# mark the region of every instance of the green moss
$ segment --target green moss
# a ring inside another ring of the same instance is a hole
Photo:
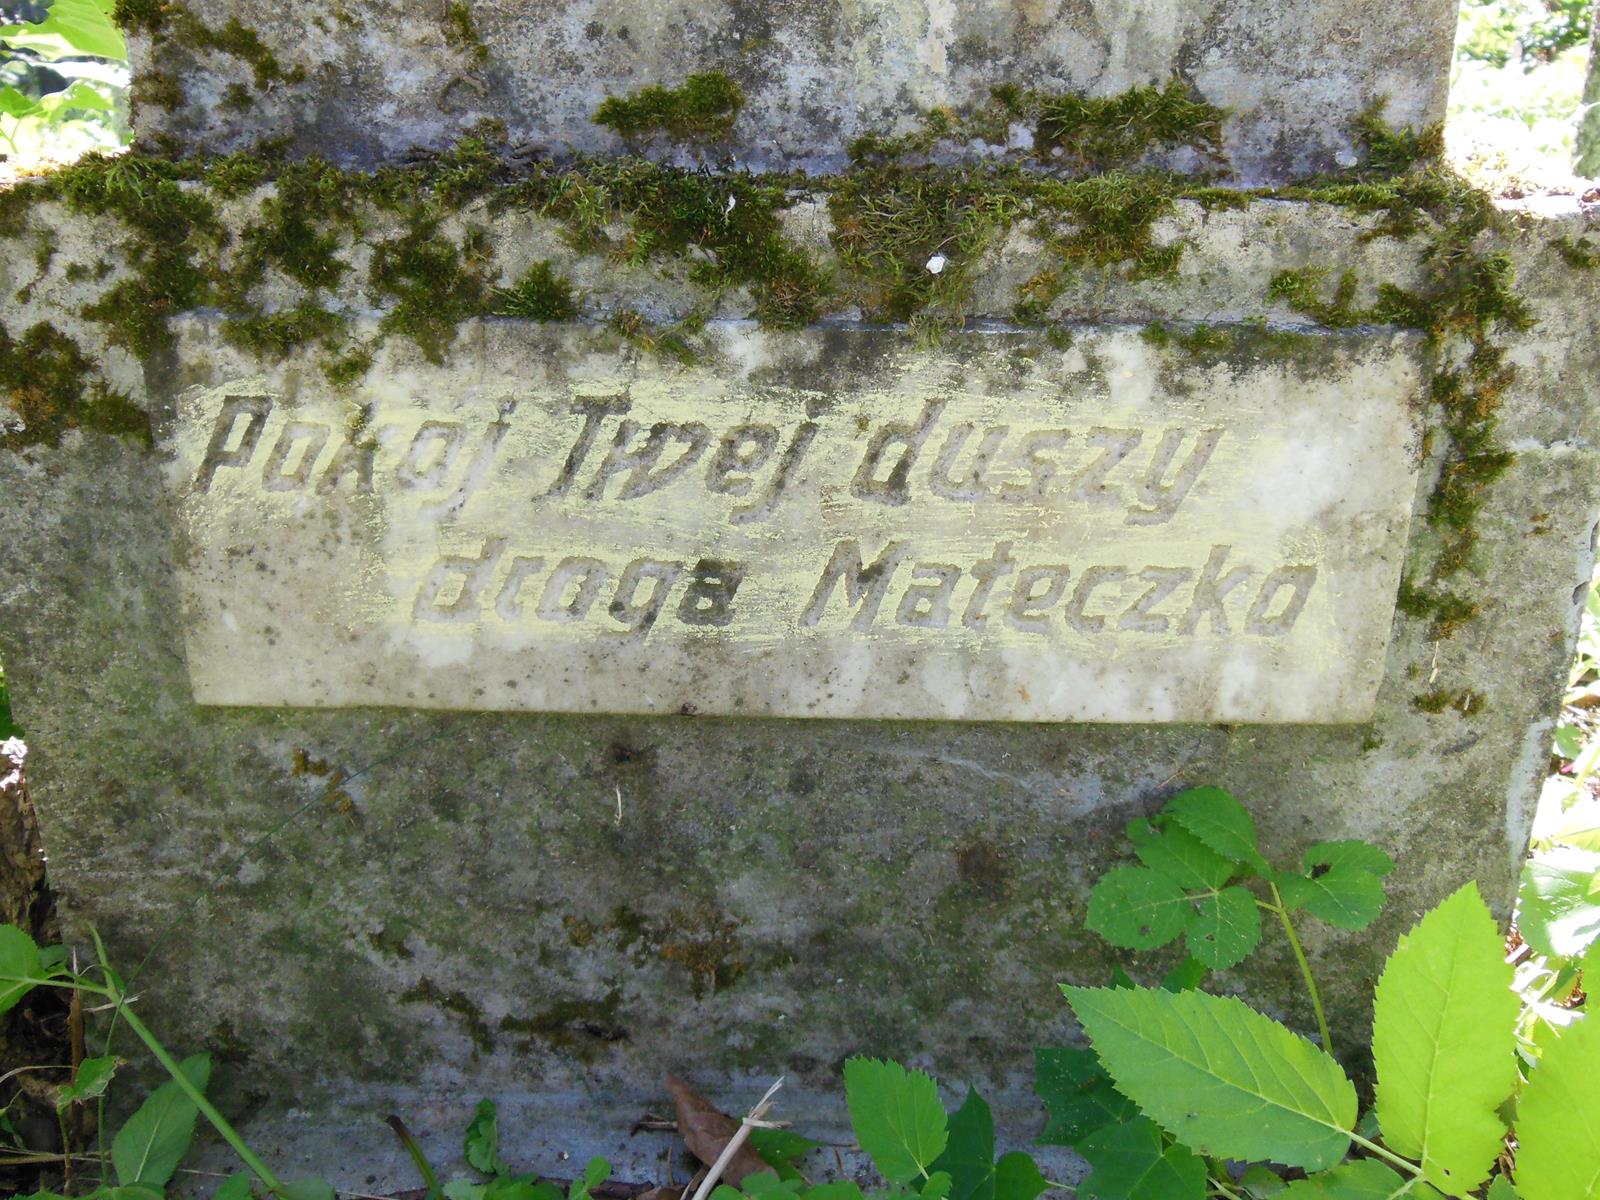
[[[1465,716],[1475,715],[1485,707],[1485,701],[1479,693],[1467,689],[1453,690],[1439,689],[1413,697],[1412,706],[1420,711],[1436,714],[1449,710],[1455,711]]]
[[[1388,99],[1379,97],[1356,118],[1355,127],[1357,139],[1364,152],[1364,166],[1367,171],[1388,175],[1399,175],[1410,171],[1420,164],[1437,160],[1442,156],[1444,148],[1442,124],[1433,124],[1419,131],[1391,127],[1382,118]]]
[[[373,359],[372,351],[365,347],[359,347],[343,354],[326,359],[322,364],[323,374],[336,389],[347,389],[364,378],[371,366]]]
[[[349,320],[344,314],[333,312],[306,300],[289,309],[279,312],[227,318],[223,324],[223,336],[228,343],[249,351],[260,358],[282,358],[304,345],[313,343],[335,346],[344,340]]]
[[[443,20],[445,44],[466,53],[474,62],[483,63],[489,56],[488,48],[478,33],[469,5],[461,0],[456,0],[445,7]]]
[[[390,299],[393,303],[380,322],[382,332],[399,333],[413,340],[431,362],[442,362],[462,319],[487,314],[490,291],[486,274],[490,263],[483,231],[469,229],[457,243],[438,232],[439,218],[422,217],[400,236],[375,244],[367,285],[372,294]]]
[[[227,86],[220,101],[220,107],[231,112],[246,112],[254,106],[254,96],[248,87],[235,81]]]
[[[1197,99],[1189,86],[1175,78],[1162,87],[1150,86],[1135,88],[1110,97],[1094,98],[1031,92],[1020,94],[1009,108],[1019,115],[1036,116],[1034,154],[1063,160],[1069,165],[1100,171],[1133,165],[1153,149],[1172,149],[1185,145],[1215,159],[1222,154],[1221,134],[1227,111]]]
[[[1587,235],[1576,240],[1564,236],[1550,241],[1549,245],[1555,250],[1566,264],[1575,270],[1593,270],[1600,266],[1600,245],[1592,244]]]
[[[478,1051],[485,1054],[492,1053],[496,1043],[495,1036],[480,1007],[467,993],[458,989],[446,990],[435,983],[431,978],[424,976],[418,983],[402,992],[398,997],[399,1003],[421,1003],[452,1013],[460,1019],[467,1034]]]
[[[113,19],[124,31],[143,33],[149,35],[158,35],[165,31],[169,11],[173,6],[169,0],[116,0],[112,14]]]
[[[497,290],[494,315],[525,318],[540,321],[566,321],[577,314],[571,282],[555,272],[549,260],[541,260],[530,267],[512,288]]]
[[[992,90],[990,103],[964,112],[938,107],[924,114],[919,129],[897,135],[868,134],[854,141],[848,149],[853,161],[888,163],[928,157],[943,143],[961,145],[977,140],[1008,147],[1013,124],[1032,127],[1032,146],[1024,155],[1056,170],[1101,172],[1134,166],[1154,151],[1190,147],[1212,161],[1222,161],[1222,128],[1228,111],[1198,99],[1189,84],[1175,78],[1162,86],[1139,87],[1108,97],[1088,97],[1003,85]]]
[[[256,31],[246,26],[236,18],[230,18],[221,28],[208,25],[185,6],[169,3],[166,7],[167,20],[164,30],[179,44],[194,49],[214,52],[237,58],[251,68],[256,89],[264,89],[279,82],[292,84],[302,82],[306,75],[305,68],[298,66],[285,70],[274,51],[264,43]]]
[[[743,91],[735,81],[718,71],[690,75],[675,89],[650,84],[626,97],[610,97],[599,106],[592,119],[631,141],[662,134],[674,140],[695,142],[723,139],[730,135],[735,121],[745,102]]]
[[[708,352],[694,340],[704,331],[706,320],[703,314],[692,314],[672,326],[656,325],[632,308],[623,308],[613,315],[607,325],[627,342],[654,356],[686,366],[703,361]]]
[[[549,1046],[560,1047],[586,1059],[597,1058],[608,1044],[628,1039],[627,1030],[619,1023],[620,991],[611,988],[601,999],[576,998],[553,1001],[528,1016],[508,1016],[500,1022],[501,1034],[520,1034]]]
[[[92,378],[93,364],[73,339],[41,321],[15,339],[0,326],[0,389],[22,421],[22,429],[0,428],[0,448],[13,449],[36,444],[56,444],[65,430],[78,429],[131,437],[147,445],[153,442],[148,415],[127,397]]]

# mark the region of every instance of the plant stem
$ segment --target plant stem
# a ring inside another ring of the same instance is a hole
[[[1347,1133],[1354,1143],[1394,1165],[1398,1166],[1416,1177],[1421,1177],[1422,1171],[1419,1166],[1404,1158],[1395,1154],[1354,1132]]]
[[[231,1125],[184,1073],[165,1048],[134,1012],[119,1003],[119,1012],[130,1030],[141,1040],[170,1075],[179,1088],[183,1091],[252,1172],[271,1193],[282,1195],[282,1186],[272,1173],[250,1149]]]
[[[1213,1177],[1206,1181],[1218,1191],[1221,1195],[1229,1200],[1241,1200],[1237,1193],[1229,1187]]]
[[[1271,907],[1277,913],[1309,993],[1319,1030],[1323,1050],[1331,1056],[1334,1051],[1321,997],[1307,959],[1275,882],[1268,880],[1274,903]]]

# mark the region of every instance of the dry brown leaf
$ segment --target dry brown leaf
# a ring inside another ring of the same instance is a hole
[[[675,1107],[679,1132],[691,1153],[705,1165],[713,1164],[740,1126],[740,1121],[726,1115],[678,1078],[669,1076],[666,1085]],[[748,1175],[758,1173],[776,1174],[747,1143],[739,1148],[722,1173],[722,1179],[737,1188]]]

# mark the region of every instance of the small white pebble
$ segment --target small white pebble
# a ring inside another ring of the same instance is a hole
[[[728,196],[724,211],[725,215],[732,212],[738,202],[734,195]]]
[[[937,275],[941,273],[947,264],[947,258],[941,254],[935,254],[926,262],[926,269],[932,274]]]
[[[1342,168],[1348,168],[1356,166],[1359,160],[1355,154],[1349,150],[1342,150],[1336,154],[1335,158],[1336,164]]]

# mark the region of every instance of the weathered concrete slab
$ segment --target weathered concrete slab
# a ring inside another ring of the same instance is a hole
[[[1418,339],[1391,334],[1318,336],[1294,360],[1239,352],[1205,366],[1126,327],[1083,328],[1060,350],[1038,333],[972,333],[929,349],[902,332],[834,329],[782,335],[735,323],[713,330],[717,354],[688,369],[627,355],[581,327],[539,331],[500,321],[469,330],[447,365],[385,360],[346,395],[293,369],[257,373],[206,323],[189,323],[177,351],[189,385],[179,398],[169,477],[181,516],[187,657],[197,703],[1012,720],[1353,722],[1370,716],[1383,668],[1420,453]]]
[[[848,720],[197,705],[189,659],[177,445],[70,424],[51,432],[25,392],[0,397],[0,652],[31,747],[31,780],[69,935],[97,925],[122,963],[152,962],[138,983],[143,1013],[175,1047],[218,1054],[216,1091],[259,1148],[291,1175],[339,1163],[338,1182],[362,1192],[416,1184],[380,1117],[400,1111],[441,1162],[454,1160],[473,1102],[495,1095],[535,1166],[602,1151],[632,1178],[656,1174],[660,1141],[620,1136],[672,1070],[736,1106],[786,1071],[785,1112],[813,1132],[842,1121],[838,1061],[853,1052],[893,1055],[984,1089],[1004,1126],[1025,1139],[1035,1128],[1028,1047],[1074,1037],[1056,982],[1104,982],[1112,956],[1082,925],[1088,885],[1120,855],[1120,828],[1187,784],[1225,785],[1251,804],[1274,862],[1321,838],[1367,837],[1395,855],[1388,910],[1361,936],[1308,927],[1305,938],[1343,1047],[1358,1046],[1377,970],[1397,934],[1469,876],[1504,910],[1509,903],[1594,557],[1600,482],[1600,409],[1591,402],[1600,349],[1592,279],[1565,260],[1559,239],[1594,239],[1600,220],[1571,200],[1530,209],[1482,244],[1509,257],[1534,327],[1492,332],[1516,372],[1499,395],[1494,442],[1516,456],[1482,491],[1474,545],[1447,583],[1473,610],[1445,637],[1427,612],[1396,613],[1370,720],[1319,725]],[[1344,344],[1269,290],[1278,271],[1317,266],[1356,276],[1355,306],[1373,305],[1381,285],[1418,293],[1428,286],[1427,235],[1373,237],[1385,214],[1260,199],[1234,210],[1180,202],[1154,235],[1185,246],[1175,275],[1132,279],[1118,266],[1067,275],[1048,317],[1083,322],[1207,321],[1236,335],[1151,358],[1178,381],[1280,354],[1325,370],[1330,346],[1387,346],[1391,333],[1361,330]],[[47,321],[165,433],[187,388],[268,376],[311,413],[326,403],[319,345],[231,360],[189,326],[178,352],[135,359],[84,313],[122,280],[137,240],[46,204],[0,259],[0,318],[14,340]],[[678,263],[631,265],[571,247],[554,221],[485,207],[448,219],[430,247],[481,221],[485,269],[507,283],[546,258],[570,279],[587,321],[635,310],[654,322],[749,313],[749,294],[695,292]],[[971,268],[980,285],[966,310],[987,329],[1011,316],[1029,281],[1063,264],[1043,239],[1020,227]],[[1422,455],[1406,570],[1423,581],[1446,533],[1431,504],[1452,451],[1432,389],[1424,389]],[[1212,981],[1307,1029],[1312,1023],[1288,948],[1271,937],[1243,968]],[[365,243],[317,302],[361,314],[393,303],[367,279]],[[442,353],[492,383],[514,355],[472,322]],[[396,332],[379,348],[369,379],[433,377],[420,350]],[[1334,437],[1363,398],[1343,393],[1316,415],[1315,437]],[[618,332],[609,346],[642,379],[668,372]],[[224,209],[234,249],[269,191]],[[257,295],[280,312],[303,299],[284,279],[267,279]],[[826,208],[799,198],[794,215],[827,247]],[[1125,964],[1138,979],[1158,978],[1173,960],[1144,954]],[[278,438],[264,431],[253,462],[257,481]],[[57,251],[45,275],[32,252],[47,232]],[[314,559],[277,567],[325,581]],[[746,361],[727,355],[722,376],[740,381]],[[531,346],[556,334],[515,326]],[[364,236],[394,236],[380,213]],[[1449,345],[1429,371],[1461,360]]]
[[[388,161],[416,146],[444,148],[485,116],[504,121],[514,142],[608,153],[623,143],[590,119],[603,100],[651,84],[675,85],[693,72],[722,71],[742,85],[748,102],[725,146],[744,166],[819,169],[839,166],[851,141],[865,134],[908,132],[927,108],[980,105],[1000,83],[1103,97],[1181,77],[1210,103],[1229,109],[1226,170],[1249,182],[1274,181],[1355,161],[1350,125],[1363,108],[1386,96],[1390,122],[1418,127],[1443,119],[1455,14],[1454,0],[1378,6],[1361,0],[1093,0],[1089,2],[868,3],[813,0],[710,5],[682,0],[476,1],[462,3],[355,0],[313,13],[269,0],[188,0],[198,25],[175,16],[132,40],[139,132],[177,136],[187,146],[224,151],[287,137],[296,149],[354,162]],[[214,35],[234,21],[258,41],[218,51]],[[1217,165],[1192,154],[1173,163],[1184,170]]]

